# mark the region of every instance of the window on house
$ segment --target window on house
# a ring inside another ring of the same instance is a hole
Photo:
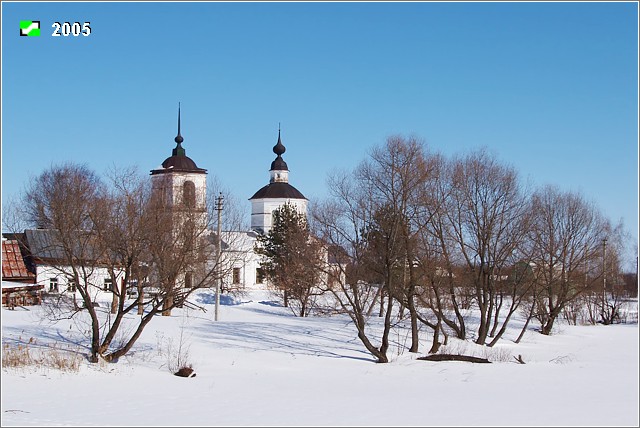
[[[74,280],[72,279],[71,278],[68,282],[67,287],[67,291],[70,292],[75,292],[76,290],[76,285]]]
[[[183,202],[186,207],[191,208],[195,208],[195,184],[191,181],[186,181],[183,185]]]
[[[186,272],[188,273],[185,273],[184,287],[187,288],[192,288],[193,286],[193,280],[192,273],[190,272]]]
[[[265,278],[264,271],[262,268],[257,268],[256,271],[256,283],[261,284],[263,283]]]
[[[58,278],[56,277],[49,279],[49,291],[52,292],[58,292],[59,290],[58,282]]]
[[[104,279],[104,283],[103,290],[106,291],[113,291],[113,284],[111,278],[106,278]]]
[[[233,268],[233,284],[240,284],[240,268]]]

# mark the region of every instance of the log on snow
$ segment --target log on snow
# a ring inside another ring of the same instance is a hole
[[[462,361],[476,363],[491,363],[488,359],[484,358],[476,357],[472,356],[449,354],[435,354],[417,358],[418,360],[435,361]]]

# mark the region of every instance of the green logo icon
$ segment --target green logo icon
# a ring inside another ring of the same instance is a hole
[[[40,21],[22,20],[20,22],[20,36],[40,36]]]

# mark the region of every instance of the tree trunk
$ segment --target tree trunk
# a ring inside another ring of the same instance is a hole
[[[514,312],[509,312],[499,331],[497,335],[494,335],[494,336],[492,340],[487,346],[492,347],[496,344],[506,331],[507,325],[513,313]]]
[[[381,294],[382,288],[383,287],[378,287],[378,289],[370,306],[366,313],[367,316],[370,316],[377,302],[378,298],[382,298]]]
[[[550,335],[552,330],[555,319],[555,317],[549,317],[549,318],[546,323],[542,326],[541,331],[542,334],[545,335]]]
[[[494,314],[493,325],[489,334],[489,337],[494,337],[499,323],[499,316],[503,302],[503,297],[501,293],[499,296],[499,300],[498,304],[494,307],[496,308]]]
[[[457,324],[445,317],[443,317],[444,322],[451,328],[456,332],[456,337],[462,340],[466,340],[466,327],[464,317],[460,310],[460,305],[456,297],[455,289],[452,285],[449,288],[449,294],[453,305],[454,311],[456,316]],[[438,302],[440,314],[442,310]]]
[[[155,307],[150,313],[143,317],[135,332],[124,346],[107,355],[104,356],[105,360],[109,362],[115,362],[120,357],[125,355],[133,346],[142,333],[146,325],[152,320],[157,311]]]
[[[117,280],[112,282],[113,286],[112,297],[110,312],[111,314],[115,314],[117,313],[117,309],[119,305],[119,298],[123,296],[123,293],[125,289],[124,278],[121,285],[119,293],[118,290]]]
[[[430,355],[423,357],[416,358],[419,360],[434,361],[462,361],[476,363],[490,363],[489,359],[477,357],[461,355],[453,354],[454,355],[448,354],[437,354],[435,355]]]
[[[381,354],[385,356],[385,361],[380,362],[389,362],[386,358],[386,354],[389,347],[389,336],[391,328],[392,297],[391,293],[387,292],[387,301],[385,317],[383,334],[381,340],[381,345],[380,350]]]
[[[411,333],[412,339],[411,346],[408,352],[417,353],[419,348],[419,338],[418,325],[418,321],[415,308],[412,311],[410,308],[411,328]]]
[[[299,316],[301,317],[305,317],[307,313],[306,312],[306,301],[307,300],[303,299],[301,301],[300,315]]]
[[[143,315],[144,311],[144,303],[143,305],[144,299],[144,290],[141,284],[138,287],[138,299],[137,314],[139,315]]]
[[[170,294],[167,294],[164,300],[163,305],[162,316],[171,316],[171,308],[173,304],[173,293],[168,293]]]
[[[487,337],[490,324],[491,315],[488,309],[487,304],[489,300],[486,292],[482,286],[478,285],[479,289],[477,293],[478,306],[480,311],[480,324],[478,328],[478,336],[475,343],[480,345],[484,345]]]
[[[526,331],[531,319],[533,318],[533,314],[536,306],[535,299],[533,299],[531,307],[531,309],[528,315],[525,323],[518,337],[515,341],[516,344],[520,343],[520,342],[524,335]]]
[[[434,330],[433,337],[432,346],[428,352],[430,354],[436,354],[439,349],[441,345],[439,341],[439,336],[441,324],[441,319],[442,318],[438,317],[438,321]]]

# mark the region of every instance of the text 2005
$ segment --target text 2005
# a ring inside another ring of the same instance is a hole
[[[71,23],[67,22],[59,23],[61,22],[54,22],[52,26],[54,29],[52,36],[57,37],[62,36],[66,37],[70,35],[75,36],[83,35],[84,36],[89,36],[91,32],[90,22],[75,22]]]

